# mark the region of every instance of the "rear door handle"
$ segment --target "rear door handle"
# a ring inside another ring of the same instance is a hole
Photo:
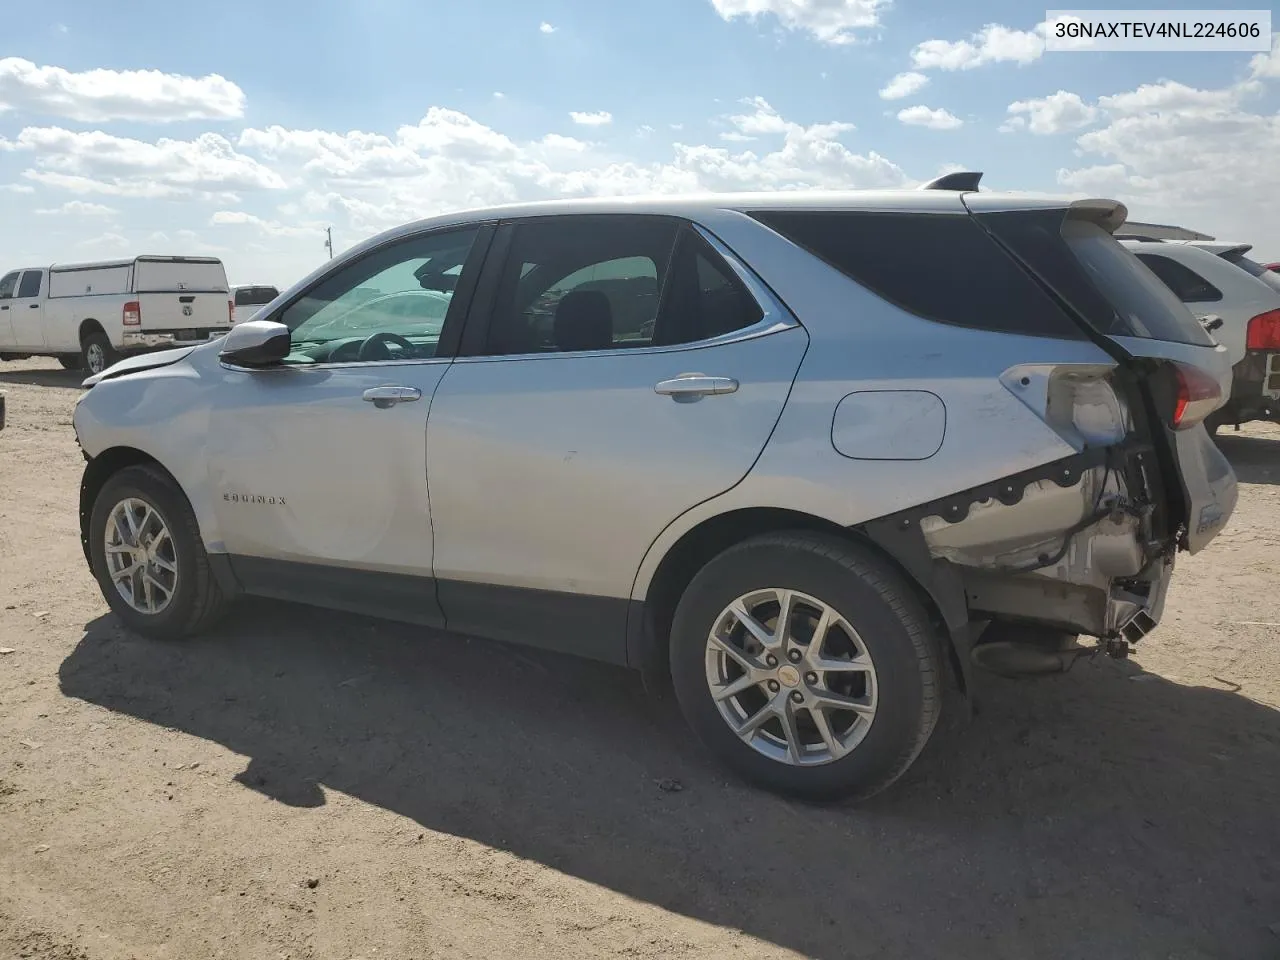
[[[39,309],[40,304],[36,303],[34,303],[29,305],[30,310],[31,309]]]
[[[669,396],[678,402],[693,402],[705,396],[731,394],[738,390],[739,382],[733,378],[708,376],[701,374],[685,374],[673,379],[662,381],[655,385],[655,392],[664,396]]]
[[[366,389],[363,393],[363,400],[372,403],[379,409],[385,409],[400,403],[418,401],[423,394],[419,388],[408,386],[385,385]]]

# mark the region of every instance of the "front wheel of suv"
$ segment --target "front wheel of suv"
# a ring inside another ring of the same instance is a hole
[[[183,491],[167,473],[152,465],[129,466],[109,478],[95,499],[90,522],[90,555],[94,574],[111,609],[131,630],[158,639],[181,639],[198,633],[212,625],[222,614],[228,602],[211,569],[193,511]]]
[[[759,536],[728,549],[698,572],[678,604],[671,633],[671,668],[676,695],[686,718],[704,743],[729,766],[757,785],[807,800],[864,799],[886,788],[902,775],[922,750],[937,722],[943,693],[939,641],[914,591],[892,567],[866,548],[838,537],[803,532]]]

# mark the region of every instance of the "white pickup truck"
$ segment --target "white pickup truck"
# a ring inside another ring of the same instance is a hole
[[[95,375],[124,356],[156,349],[206,342],[229,331],[234,309],[223,264],[214,257],[140,256],[128,259],[15,270],[0,277],[0,361],[37,356],[55,357],[68,369],[84,368]]]

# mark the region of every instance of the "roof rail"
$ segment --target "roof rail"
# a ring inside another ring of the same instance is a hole
[[[940,176],[921,185],[919,189],[927,190],[978,191],[983,172],[963,171],[954,171]]]

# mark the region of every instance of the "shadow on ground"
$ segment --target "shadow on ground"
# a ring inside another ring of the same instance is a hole
[[[212,741],[252,758],[237,780],[288,805],[323,806],[327,787],[410,818],[426,828],[482,842],[663,908],[748,933],[812,957],[1276,957],[1280,939],[1267,926],[1280,922],[1280,713],[1224,690],[1178,686],[1128,664],[1102,660],[1081,663],[1066,677],[1027,683],[984,681],[977,718],[944,726],[912,772],[890,792],[857,809],[795,805],[728,780],[691,740],[670,702],[647,698],[633,674],[583,661],[267,602],[247,602],[213,637],[184,645],[159,645],[126,634],[110,616],[94,621],[59,673],[65,694]],[[669,778],[684,788],[668,793],[656,783]]]
[[[1230,427],[1223,427],[1218,436],[1219,446],[1233,467],[1240,482],[1273,485],[1280,484],[1280,440],[1234,432]]]
[[[84,379],[90,375],[86,372],[80,370],[48,369],[33,369],[6,371],[0,365],[0,384],[23,385],[79,389]]]

